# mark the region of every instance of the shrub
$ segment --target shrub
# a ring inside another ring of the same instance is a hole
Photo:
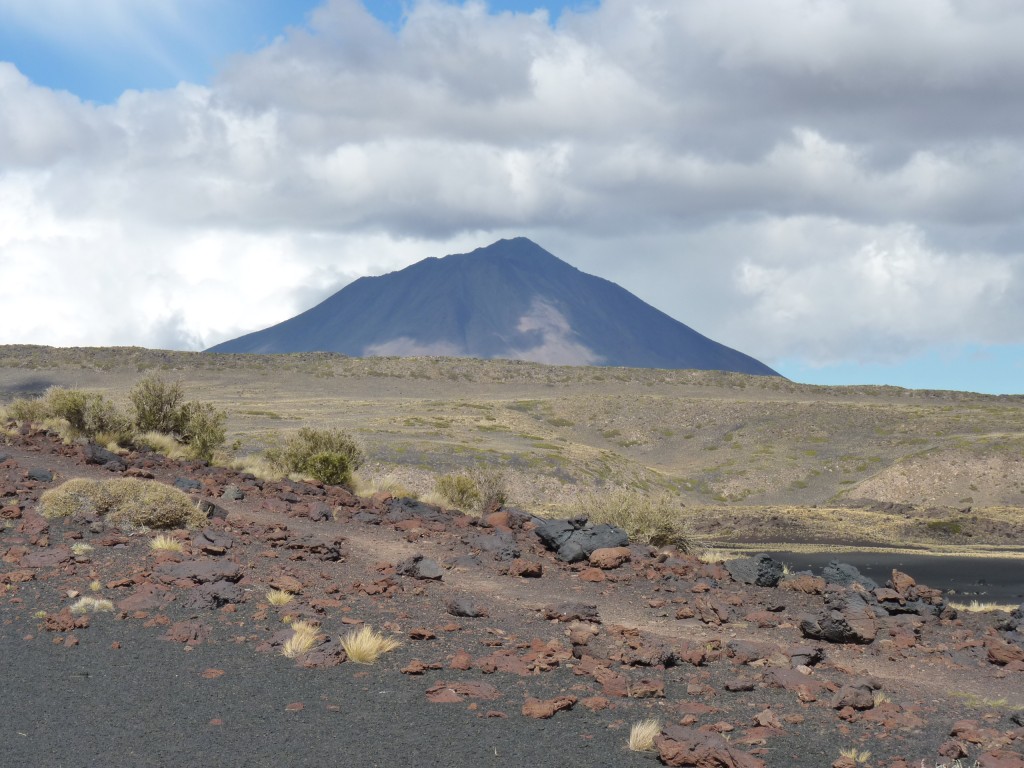
[[[184,395],[180,382],[167,383],[156,374],[152,373],[136,383],[128,395],[132,405],[134,423],[140,432],[154,432],[169,434],[176,432],[179,426]]]
[[[38,423],[48,423],[60,419],[59,430],[69,439],[84,437],[93,440],[100,438],[104,443],[115,442],[120,444],[130,442],[133,432],[131,421],[110,401],[101,394],[54,386],[49,388],[41,399],[16,399],[8,408],[9,415],[16,420]]]
[[[19,422],[26,422],[31,423],[43,421],[48,415],[46,402],[41,398],[16,398],[7,406],[6,411],[8,417]]]
[[[188,453],[191,458],[211,461],[215,450],[223,444],[226,438],[225,424],[227,416],[225,412],[216,410],[211,404],[197,401],[191,401],[183,405],[178,415],[177,431],[181,440],[188,448]]]
[[[457,509],[465,511],[472,509],[479,503],[480,493],[473,478],[465,474],[447,474],[436,479],[435,490],[444,500]]]
[[[659,546],[674,546],[685,552],[692,548],[691,538],[680,513],[680,508],[676,500],[667,493],[651,496],[635,491],[620,489],[611,491],[596,492],[583,496],[571,505],[569,512],[572,516],[586,514],[592,523],[606,523],[619,526],[627,532],[631,541]]]
[[[479,495],[479,507],[482,513],[495,506],[501,507],[509,500],[505,475],[501,470],[478,468],[471,473]]]
[[[129,478],[96,481],[78,478],[70,480],[55,488],[48,490],[41,496],[39,504],[40,513],[48,519],[87,515],[102,515],[112,524],[128,529],[144,527],[159,528],[199,527],[205,523],[206,517],[183,491],[158,482]]]
[[[283,448],[268,450],[266,454],[269,460],[286,472],[308,475],[326,484],[351,484],[352,472],[362,466],[364,459],[363,451],[349,434],[340,429],[326,430],[303,428],[287,439]]]

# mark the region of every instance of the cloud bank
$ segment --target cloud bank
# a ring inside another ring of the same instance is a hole
[[[467,251],[503,236],[526,235],[578,268],[612,279],[697,330],[770,363],[785,358],[816,364],[897,360],[931,344],[1024,344],[1024,37],[1024,7],[1008,0],[689,0],[606,0],[591,12],[564,12],[554,26],[544,12],[490,14],[482,3],[415,2],[397,31],[376,20],[356,0],[332,0],[265,48],[230,60],[210,84],[124,94],[115,104],[95,105],[33,84],[10,63],[0,63],[0,269],[6,291],[0,343],[125,344],[198,348],[284,320],[361,275],[388,272],[428,256]]]

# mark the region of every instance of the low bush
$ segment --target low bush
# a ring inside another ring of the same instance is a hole
[[[508,499],[507,485],[505,475],[501,470],[485,468],[477,468],[468,473],[459,473],[444,475],[438,478],[435,483],[435,492],[450,505],[465,512],[483,513],[494,507],[504,506]]]
[[[31,399],[18,398],[7,407],[8,415],[18,421],[57,426],[64,437],[69,440],[84,437],[91,440],[99,440],[104,443],[130,444],[134,430],[130,419],[118,409],[116,405],[101,394],[56,386],[49,388],[41,398]]]
[[[304,427],[287,439],[283,447],[270,449],[265,453],[269,461],[286,472],[310,476],[323,483],[334,485],[351,485],[352,473],[364,463],[364,452],[349,434],[340,429],[324,430]]]
[[[97,481],[79,478],[67,481],[61,485],[45,492],[40,498],[39,511],[47,519],[88,515],[102,516],[110,523],[124,529],[199,527],[205,524],[207,518],[184,492],[162,483],[132,478],[125,478]]]
[[[605,523],[622,527],[628,534],[631,541],[659,546],[674,546],[685,553],[693,547],[691,536],[683,519],[678,501],[669,494],[648,495],[637,491],[619,489],[615,490],[593,492],[580,497],[565,511],[571,516],[586,515],[592,523]]]
[[[191,401],[182,406],[178,416],[177,433],[179,438],[187,447],[187,452],[190,458],[211,461],[215,450],[225,443],[226,435],[225,424],[227,416],[225,412],[216,410],[211,404],[197,401]]]
[[[132,405],[134,423],[140,432],[153,432],[165,434],[174,434],[179,428],[184,395],[180,382],[167,383],[156,373],[151,373],[138,382],[129,393],[129,399]]]
[[[435,490],[438,495],[454,508],[465,511],[469,511],[477,506],[481,498],[475,482],[468,474],[447,474],[437,478],[435,485]]]

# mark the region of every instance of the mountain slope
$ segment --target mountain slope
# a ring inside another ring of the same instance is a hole
[[[389,355],[396,356],[438,355],[521,359],[547,363],[720,370],[762,375],[778,375],[756,359],[711,340],[656,309],[614,283],[576,270],[524,237],[500,241],[467,254],[427,259],[385,276],[361,278],[306,312],[272,327],[216,345],[210,352],[272,353],[330,351],[357,356]]]

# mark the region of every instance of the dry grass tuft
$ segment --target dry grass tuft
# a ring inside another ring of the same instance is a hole
[[[165,534],[159,534],[150,541],[150,549],[156,551],[161,551],[184,552],[184,546],[181,542],[169,535]]]
[[[278,468],[262,454],[251,454],[235,458],[228,463],[229,468],[241,472],[245,472],[263,480],[278,481],[286,477],[286,472]]]
[[[88,543],[82,542],[77,542],[71,546],[72,553],[77,557],[83,557],[94,551],[94,547]]]
[[[132,478],[123,478],[98,481],[76,478],[45,492],[40,499],[39,508],[42,515],[49,519],[95,514],[104,516],[108,521],[124,529],[198,527],[204,524],[207,518],[184,492],[163,483]]]
[[[354,630],[341,638],[341,643],[349,659],[355,663],[366,664],[372,664],[382,655],[398,648],[402,644],[397,640],[380,634],[368,626],[364,626],[357,630]]]
[[[185,458],[187,453],[186,448],[171,435],[153,431],[148,431],[135,437],[134,442],[136,446],[150,450],[173,459],[180,459]]]
[[[655,738],[661,733],[661,724],[659,720],[652,718],[635,723],[631,728],[628,742],[628,746],[631,751],[638,752],[649,752],[655,749],[654,742]]]
[[[974,600],[968,604],[949,601],[948,606],[957,610],[972,613],[1011,612],[1017,608],[1017,604],[1003,604],[991,602],[981,602]]]
[[[114,606],[111,600],[85,596],[81,598],[70,607],[71,614],[82,614],[90,612],[110,612],[114,610]]]
[[[268,603],[274,606],[282,606],[288,604],[294,599],[294,595],[286,590],[274,589],[266,591],[266,598]]]
[[[856,764],[866,764],[870,759],[873,754],[869,751],[859,751],[855,748],[851,748],[840,751],[840,756],[853,760]]]
[[[92,580],[89,585],[89,589],[94,592],[100,592],[103,588],[102,583],[98,580]]]
[[[321,638],[319,634],[319,627],[308,622],[302,621],[295,621],[291,625],[294,634],[282,647],[281,653],[287,658],[295,658],[308,652],[318,645]]]
[[[380,493],[387,493],[396,498],[419,498],[419,494],[406,486],[395,473],[390,473],[365,479],[355,472],[353,478],[354,489],[357,495],[365,497]]]
[[[723,563],[727,561],[740,558],[742,555],[738,553],[726,552],[722,550],[714,549],[706,549],[699,555],[699,559],[702,563],[709,564],[714,564]]]

